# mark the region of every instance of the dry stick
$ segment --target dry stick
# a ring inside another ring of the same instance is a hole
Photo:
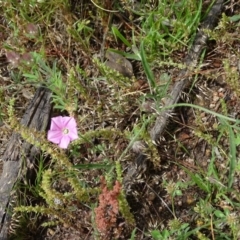
[[[182,79],[183,80],[176,81],[169,96],[166,100],[165,107],[169,107],[177,103],[182,92],[185,87],[190,83],[191,75],[191,69],[196,67],[199,57],[206,44],[208,37],[204,30],[205,29],[211,30],[216,26],[223,7],[224,0],[216,0],[216,1],[209,12],[206,18],[202,23],[200,29],[196,35],[194,42],[189,52],[184,61],[184,63],[189,67],[180,71],[178,79]],[[147,167],[147,157],[142,148],[137,151],[133,150],[138,154],[136,158],[129,167],[123,181],[126,190],[130,189],[135,179],[142,171],[146,171]],[[167,124],[168,120],[172,113],[174,109],[170,108],[162,111],[157,118],[154,127],[150,131],[151,139],[156,145]]]
[[[14,185],[18,178],[20,172],[23,159],[28,159],[31,164],[33,164],[36,158],[39,153],[39,149],[28,143],[22,140],[21,136],[17,133],[13,133],[7,145],[3,158],[3,171],[0,177],[0,239],[3,240],[7,239],[8,230],[8,226],[10,222],[11,218],[9,211],[9,203],[11,199],[12,189]],[[45,131],[48,125],[51,111],[51,92],[43,87],[39,87],[36,92],[33,99],[30,103],[20,123],[22,125],[34,129],[38,131]]]
[[[184,61],[184,62],[188,67],[180,71],[179,76],[182,80],[176,82],[173,87],[171,92],[165,103],[165,107],[167,107],[177,103],[184,88],[190,83],[190,78],[186,76],[188,76],[192,68],[196,67],[199,58],[202,51],[205,47],[208,39],[207,33],[204,32],[205,29],[212,30],[216,26],[223,7],[224,0],[217,0],[212,7],[208,14],[206,18],[202,23],[200,29],[196,35],[194,42],[189,52]],[[150,135],[153,143],[157,143],[167,124],[169,117],[172,113],[174,109],[168,109],[162,111],[157,118],[154,127],[150,131]]]

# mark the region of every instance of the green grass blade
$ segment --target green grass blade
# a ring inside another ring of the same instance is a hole
[[[121,34],[117,28],[113,26],[112,29],[112,31],[116,39],[119,38],[126,46],[131,47],[131,45],[129,41]]]
[[[156,85],[153,73],[150,68],[149,64],[148,64],[144,48],[144,46],[143,41],[140,46],[140,53],[143,66],[144,69],[149,83],[149,86],[151,91],[152,93],[152,91],[156,86]]]
[[[187,169],[183,167],[183,168],[191,178],[196,185],[201,189],[206,192],[209,193],[211,192],[211,190],[209,186],[204,180],[205,179],[198,174],[195,174],[191,172]]]
[[[141,59],[137,54],[133,53],[134,54],[128,53],[114,49],[110,48],[108,48],[108,52],[109,51],[119,54],[124,57],[128,59],[137,60],[137,61],[141,61]]]
[[[134,229],[131,234],[131,236],[129,240],[135,240],[137,228],[134,228]]]
[[[208,184],[205,183],[203,178],[198,174],[194,174],[190,173],[190,176],[194,182],[198,185],[199,188],[208,193],[210,193],[210,189],[208,185]]]
[[[190,23],[189,21],[190,25],[189,28],[192,28],[196,23],[200,21],[202,6],[202,1],[200,1],[198,6],[197,13],[193,19],[191,19]]]
[[[167,109],[169,109],[177,107],[184,107],[182,106],[188,107],[192,107],[192,108],[200,110],[213,115],[214,116],[219,118],[222,119],[236,123],[236,124],[240,124],[240,121],[234,118],[228,117],[218,113],[210,110],[208,109],[197,105],[185,103],[176,103],[178,104],[174,104],[170,106],[163,107],[162,110],[163,111]],[[233,125],[235,129],[238,129],[237,126]]]
[[[228,183],[228,187],[231,188],[234,180],[234,174],[236,166],[236,151],[235,136],[233,131],[231,127],[229,125],[229,134],[230,150],[230,155],[229,170]]]

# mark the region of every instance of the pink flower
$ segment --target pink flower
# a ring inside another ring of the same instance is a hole
[[[66,149],[71,141],[72,141],[78,138],[77,129],[77,125],[75,119],[72,117],[65,117],[59,116],[51,119],[51,124],[49,132],[48,130],[47,139],[50,141],[56,144],[58,144],[59,147],[62,148]]]

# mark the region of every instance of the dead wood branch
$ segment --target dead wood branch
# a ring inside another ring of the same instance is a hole
[[[217,0],[209,12],[206,18],[202,23],[200,29],[196,35],[194,42],[189,52],[184,61],[184,62],[188,67],[180,71],[179,76],[181,80],[176,82],[173,87],[171,92],[165,103],[165,107],[168,107],[172,105],[177,103],[183,90],[190,82],[190,78],[185,76],[190,76],[190,71],[196,66],[203,49],[205,48],[207,43],[208,37],[204,30],[206,29],[211,30],[216,26],[217,22],[222,10],[223,6],[224,0]],[[174,109],[169,109],[161,112],[157,118],[154,127],[150,131],[150,135],[153,142],[157,143],[167,124],[169,117],[172,113]]]
[[[2,240],[7,239],[8,226],[11,218],[10,214],[8,212],[9,208],[9,204],[12,192],[12,189],[19,175],[23,159],[27,159],[33,164],[39,153],[39,149],[24,141],[18,133],[13,133],[7,145],[3,158],[3,170],[2,174],[0,178],[0,219],[1,223],[0,228],[0,239]],[[31,129],[35,129],[38,131],[45,131],[48,125],[51,111],[51,93],[45,87],[41,87],[37,89],[37,90],[32,101],[30,103],[20,123],[22,125]]]
[[[192,46],[188,54],[184,60],[185,65],[189,67],[180,71],[179,76],[180,80],[175,82],[170,93],[168,98],[167,98],[165,103],[165,107],[169,107],[177,103],[180,97],[182,92],[186,86],[190,83],[191,78],[188,76],[191,76],[190,71],[192,71],[196,66],[200,56],[207,43],[208,37],[205,30],[212,30],[217,24],[218,20],[223,8],[224,0],[217,0],[212,7],[205,19],[202,23],[200,28],[196,36]],[[164,110],[160,113],[156,120],[155,124],[150,131],[150,135],[152,140],[156,145],[167,124],[169,118],[172,114],[174,109],[170,108],[171,109]],[[142,159],[145,155],[145,161],[143,161],[146,167],[146,161],[147,157],[144,153],[140,152],[135,160],[128,169],[128,171],[124,178],[124,183],[131,183],[129,184],[125,184],[125,188],[127,189],[131,188],[131,185],[133,181],[129,181],[129,179],[132,179],[132,176],[138,175],[139,169],[143,168],[142,167],[138,160],[141,156]]]

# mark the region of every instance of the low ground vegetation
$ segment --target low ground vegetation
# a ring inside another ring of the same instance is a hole
[[[181,70],[187,67],[183,62],[192,44],[197,31],[215,1],[180,0],[146,1],[111,1],[59,0],[55,1],[35,0],[0,0],[0,86],[1,155],[13,130],[19,132],[23,138],[41,149],[41,153],[33,167],[34,178],[28,179],[25,174],[27,164],[23,164],[19,180],[15,185],[11,204],[13,208],[9,239],[180,239],[240,239],[240,175],[239,149],[240,141],[239,101],[240,43],[240,1],[226,1],[217,26],[213,31],[206,30],[209,37],[207,48],[203,52],[197,66],[190,74],[191,83],[183,93],[163,135],[156,145],[152,143],[149,132],[157,117],[164,107],[164,101]],[[42,134],[17,125],[38,86],[43,86],[52,92],[54,126],[49,126],[48,132]],[[55,134],[62,130],[69,140]],[[59,116],[68,117],[65,123]],[[135,161],[137,170],[132,170]]]

